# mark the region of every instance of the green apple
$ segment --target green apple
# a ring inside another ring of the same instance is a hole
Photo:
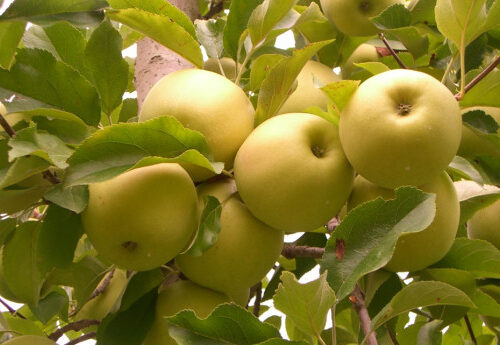
[[[251,212],[259,219],[272,227],[289,232],[312,231],[324,225],[339,212],[349,195],[354,177],[353,171],[343,152],[338,136],[338,127],[316,115],[301,113],[279,115],[268,120],[254,130],[241,147],[235,160],[234,172],[239,193]]]
[[[38,336],[32,335],[23,335],[21,336],[15,337],[1,344],[6,345],[58,345],[53,341],[45,337]]]
[[[319,0],[324,13],[329,20],[343,33],[350,36],[368,36],[377,34],[380,31],[370,22],[370,18],[378,15],[383,12],[386,8],[402,2],[401,0]]]
[[[230,298],[224,294],[198,285],[188,280],[181,280],[168,285],[159,295],[156,304],[155,321],[142,345],[176,345],[177,343],[174,339],[170,337],[168,330],[168,325],[164,317],[172,316],[181,311],[187,309],[192,309],[199,318],[206,318],[218,305],[231,302]]]
[[[458,227],[460,212],[460,206],[453,183],[446,173],[442,172],[430,182],[417,187],[425,192],[436,194],[436,215],[430,226],[421,232],[404,234],[400,236],[397,242],[393,256],[385,268],[395,272],[420,270],[440,260],[448,251],[451,247],[455,238]],[[380,197],[387,200],[396,197],[393,189],[388,189],[377,186],[358,175],[355,180],[353,190],[348,202],[349,210],[362,203]]]
[[[498,149],[496,149],[494,144],[487,140],[479,137],[470,129],[464,125],[462,127],[462,137],[459,149],[458,150],[458,155],[468,158],[473,158],[479,155],[491,155],[498,154]],[[464,114],[470,111],[477,110],[482,110],[488,115],[492,116],[497,123],[500,124],[500,107],[475,107],[465,109],[461,112]],[[500,127],[497,131],[497,134],[500,135]]]
[[[199,193],[200,199],[205,195],[203,190],[218,198],[222,202],[221,223],[221,229],[216,243],[200,256],[195,257],[187,254],[179,255],[176,259],[176,263],[185,276],[200,285],[235,296],[234,291],[247,289],[261,280],[274,265],[281,252],[284,238],[284,232],[273,228],[261,222],[250,213],[246,206],[237,195],[232,195],[233,191],[228,182],[216,181],[214,187],[203,186]],[[214,189],[218,190],[215,194]]]
[[[216,161],[225,162],[225,169],[231,169],[237,150],[253,129],[254,113],[254,108],[247,96],[239,87],[219,74],[199,69],[186,69],[174,72],[164,77],[153,86],[146,98],[139,116],[139,121],[145,121],[158,116],[169,115],[174,117],[186,127],[201,132],[205,137]]]
[[[457,152],[461,138],[462,125],[459,106],[452,93],[436,79],[422,72],[401,69],[388,71],[374,76],[365,81],[354,93],[341,113],[340,122],[340,139],[347,158],[357,172],[370,181],[384,187],[393,188],[403,185],[420,185],[428,182],[438,175],[452,160]]]
[[[197,228],[197,198],[195,186],[186,171],[176,163],[164,163],[135,169],[124,173],[110,180],[89,185],[89,200],[87,208],[82,214],[82,220],[85,231],[89,239],[99,253],[110,261],[123,268],[131,270],[148,270],[159,266],[171,260],[187,246]]]
[[[360,69],[353,64],[357,63],[370,62],[374,62],[378,61],[379,57],[376,47],[372,45],[364,43],[357,47],[341,68],[342,74],[342,79],[349,79],[353,72]]]
[[[219,60],[225,77],[230,80],[235,80],[236,76],[236,64],[234,60],[228,57],[224,57]],[[222,75],[219,64],[216,58],[209,58],[204,62],[203,69],[209,71],[217,73]]]
[[[497,200],[492,204],[476,212],[470,220],[468,221],[467,228],[468,237],[474,239],[480,239],[488,241],[498,248],[500,249],[500,232],[498,226],[500,223],[500,200]]]
[[[323,86],[340,80],[339,76],[333,72],[332,68],[318,62],[310,60],[305,65],[297,77],[297,87],[288,98],[279,110],[278,114],[301,112],[305,110],[306,108],[315,106],[327,110],[328,96],[319,88]]]

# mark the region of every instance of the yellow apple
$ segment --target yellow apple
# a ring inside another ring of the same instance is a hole
[[[32,335],[21,335],[23,336],[18,336],[11,339],[1,344],[6,345],[58,345],[53,341],[45,337],[38,336]]]
[[[176,263],[185,276],[196,283],[209,288],[229,294],[240,302],[245,298],[236,298],[234,291],[247,289],[262,279],[273,266],[281,252],[284,238],[284,232],[270,227],[260,221],[251,214],[245,205],[237,195],[232,195],[233,189],[228,182],[216,181],[214,187],[202,187],[206,193],[211,189],[209,193],[217,198],[222,202],[221,223],[221,229],[216,243],[200,256],[195,257],[187,254],[179,255],[176,259]],[[199,194],[201,199],[205,195],[202,190]]]
[[[250,101],[244,92],[232,82],[220,75],[212,72],[196,69],[186,69],[171,73],[159,80],[150,91],[145,100],[139,117],[139,121],[145,121],[158,116],[169,115],[174,117],[186,127],[201,132],[205,137],[216,161],[225,162],[225,169],[231,169],[237,150],[253,129],[254,109]]]
[[[130,270],[148,270],[159,266],[171,260],[187,246],[197,228],[197,197],[194,184],[184,169],[177,164],[164,163],[136,169],[126,172],[110,180],[89,185],[89,200],[87,208],[82,215],[84,229],[90,241],[101,255],[117,265]]]
[[[305,110],[306,108],[315,106],[327,110],[328,96],[319,87],[341,80],[339,76],[333,72],[332,68],[320,63],[312,60],[307,62],[297,77],[297,87],[288,98],[279,110],[278,114],[301,112]]]
[[[293,113],[276,116],[264,122],[249,136],[240,149],[235,160],[234,172],[239,193],[252,214],[265,223],[275,228],[289,232],[312,231],[324,225],[337,214],[349,196],[354,178],[354,173],[342,150],[338,136],[338,127],[316,115],[301,113]]]
[[[353,72],[360,69],[353,64],[357,63],[370,62],[374,62],[378,61],[379,57],[376,47],[372,45],[363,43],[359,46],[354,51],[341,68],[342,72],[342,79],[349,79]]]
[[[235,80],[236,76],[236,64],[234,60],[228,57],[224,57],[219,60],[225,77],[230,80]],[[216,58],[209,58],[204,62],[203,69],[209,71],[217,73],[222,74],[218,63]]]
[[[347,158],[356,171],[371,182],[384,187],[393,188],[403,185],[420,185],[428,182],[440,174],[452,160],[457,152],[461,138],[462,125],[459,106],[452,93],[436,79],[422,72],[401,69],[388,71],[374,76],[365,81],[355,92],[341,113],[340,122],[340,139]]]
[[[500,223],[500,200],[497,200],[492,204],[476,212],[468,222],[467,227],[468,237],[474,239],[480,239],[488,241],[498,248],[500,249],[500,232],[498,227]]]
[[[494,144],[489,141],[479,137],[470,129],[464,125],[462,127],[462,137],[460,145],[458,152],[458,155],[468,158],[473,158],[479,155],[490,155],[499,154],[498,149],[495,148]],[[482,110],[488,115],[492,116],[496,122],[500,125],[500,108],[496,107],[476,107],[464,109],[462,112],[464,114],[470,111],[477,110]],[[497,134],[500,135],[500,127],[497,131]]]
[[[448,251],[451,247],[455,238],[458,227],[460,212],[459,203],[453,183],[446,173],[442,172],[430,182],[417,187],[425,192],[436,194],[436,215],[430,226],[421,232],[404,234],[400,236],[397,242],[393,256],[385,268],[394,272],[420,270],[440,260]],[[393,190],[377,186],[358,175],[355,180],[353,190],[348,202],[348,210],[364,202],[372,200],[379,196],[385,199],[391,199],[396,196]]]
[[[400,0],[319,0],[324,13],[329,20],[343,33],[350,36],[368,36],[377,34],[379,31],[370,21],[370,17],[375,17],[384,11],[388,7],[403,2]]]

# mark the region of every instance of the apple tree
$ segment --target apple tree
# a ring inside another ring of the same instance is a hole
[[[99,345],[226,344],[333,344],[499,344],[500,334],[500,69],[500,0],[158,0],[0,0],[0,93],[0,306],[0,344],[35,345],[95,343]]]

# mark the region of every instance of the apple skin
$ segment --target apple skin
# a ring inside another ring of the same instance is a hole
[[[343,33],[350,36],[368,36],[377,34],[380,31],[369,21],[370,17],[375,17],[384,11],[388,7],[403,2],[400,0],[319,0],[324,13],[329,20]]]
[[[222,202],[221,223],[221,229],[216,243],[200,256],[196,257],[186,254],[179,255],[176,259],[176,263],[185,276],[196,283],[209,288],[235,296],[235,291],[249,288],[262,279],[273,266],[280,254],[283,246],[284,232],[273,228],[263,223],[253,216],[237,194],[231,196],[233,189],[228,187],[228,182],[215,181],[213,188],[218,189],[218,193],[209,193],[216,197]],[[199,192],[200,199],[207,194]],[[207,190],[206,185],[203,189]]]
[[[324,110],[327,110],[328,96],[319,88],[323,86],[340,80],[339,76],[333,72],[332,68],[318,62],[310,60],[305,65],[297,77],[297,87],[288,98],[277,113],[280,114],[300,112],[305,111],[306,108],[314,106],[319,107]],[[314,84],[319,81],[319,85]]]
[[[234,60],[228,57],[222,57],[220,61],[224,75],[227,79],[231,80],[235,80],[236,76],[236,64]],[[209,71],[219,74],[221,74],[220,68],[216,58],[209,58],[204,62],[203,69]]]
[[[349,79],[349,78],[353,72],[360,69],[353,64],[357,63],[370,62],[374,62],[378,61],[379,57],[376,47],[372,45],[363,43],[359,46],[354,51],[344,64],[341,69],[342,73],[342,78],[345,79]]]
[[[174,117],[186,127],[200,132],[204,135],[216,161],[225,162],[225,169],[231,169],[237,150],[253,129],[254,113],[254,108],[247,96],[238,86],[222,76],[213,72],[196,69],[185,69],[168,74],[157,82],[150,91],[145,99],[139,117],[139,121],[144,121],[160,116],[169,115]]]
[[[420,270],[437,262],[446,254],[451,247],[455,238],[458,227],[460,214],[460,207],[457,195],[452,181],[446,173],[442,172],[430,182],[417,187],[425,192],[436,194],[436,215],[430,226],[421,232],[404,234],[398,238],[393,256],[385,268],[390,271],[397,272],[415,271]],[[362,203],[380,197],[387,200],[396,197],[393,190],[377,186],[358,175],[355,180],[353,190],[348,202],[349,210]]]
[[[15,337],[1,344],[6,345],[58,345],[53,341],[45,337],[38,336],[32,335],[25,335],[21,336]]]
[[[87,208],[82,214],[82,220],[85,231],[90,241],[101,255],[122,268],[140,271],[158,267],[172,259],[187,246],[197,228],[197,198],[195,186],[186,171],[177,164],[164,163],[135,169],[124,173],[110,180],[89,185],[89,200]]]
[[[239,193],[251,212],[262,221],[270,226],[287,232],[312,231],[325,224],[338,213],[350,194],[354,175],[353,171],[345,156],[339,141],[337,126],[315,115],[302,113],[293,113],[276,116],[262,123],[247,139],[240,149],[235,160],[234,172]]]
[[[500,200],[497,200],[492,204],[476,212],[470,220],[468,221],[467,228],[468,237],[472,239],[480,239],[485,240],[491,243],[496,247],[500,249],[500,232],[497,225],[500,224]]]
[[[340,139],[345,153],[353,168],[361,175],[377,185],[389,188],[393,188],[403,185],[419,185],[429,182],[448,166],[457,152],[461,139],[462,123],[458,103],[451,92],[437,80],[422,72],[399,69],[378,74],[365,81],[355,92],[341,113],[340,122]]]
[[[473,158],[479,155],[498,155],[498,151],[492,143],[487,140],[479,138],[474,132],[464,125],[462,127],[462,137],[460,145],[458,152],[458,156],[459,155],[466,158]],[[462,114],[466,113],[473,110],[482,110],[488,115],[492,116],[496,122],[500,125],[500,108],[496,107],[475,107],[471,108],[463,109]],[[497,131],[497,134],[500,135],[500,127]]]

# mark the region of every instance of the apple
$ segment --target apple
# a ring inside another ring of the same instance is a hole
[[[225,162],[225,169],[231,169],[237,150],[253,129],[254,109],[252,104],[242,89],[221,75],[208,71],[196,69],[186,69],[171,73],[164,77],[155,84],[148,94],[143,104],[139,117],[139,121],[145,121],[159,116],[168,115],[175,117],[186,127],[201,132],[205,137],[216,161]]]
[[[500,249],[500,233],[498,226],[500,223],[500,200],[497,200],[492,204],[477,211],[467,223],[467,229],[468,237],[474,239],[480,239],[488,241],[496,247]]]
[[[457,233],[460,214],[460,207],[457,195],[452,181],[445,172],[441,172],[438,176],[428,183],[417,187],[425,192],[436,194],[436,215],[430,226],[421,232],[402,234],[398,239],[393,256],[385,268],[390,271],[401,272],[420,270],[440,260],[450,249]],[[348,202],[349,210],[362,203],[380,197],[387,200],[396,197],[393,190],[380,187],[368,181],[361,176],[357,176],[355,180],[353,190]]]
[[[459,149],[458,150],[458,155],[467,158],[473,158],[479,155],[498,155],[498,151],[495,147],[490,141],[483,139],[478,136],[470,129],[464,125],[462,127],[462,137]],[[488,115],[492,116],[496,122],[500,125],[500,108],[496,107],[474,107],[472,108],[463,109],[462,114],[475,110],[482,110]],[[500,129],[498,129],[496,134],[500,135]]]
[[[352,73],[360,69],[353,64],[357,63],[370,62],[374,62],[378,61],[379,57],[376,47],[372,45],[364,43],[357,47],[341,68],[342,74],[342,79],[349,79]]]
[[[179,255],[176,259],[176,264],[186,277],[198,284],[234,296],[234,291],[247,289],[261,280],[274,265],[282,250],[284,237],[284,232],[270,227],[253,216],[237,194],[232,194],[234,189],[230,187],[230,183],[222,181],[216,181],[213,187],[201,186],[199,190],[199,197],[201,198],[208,193],[217,197],[222,204],[221,221],[221,229],[216,243],[200,256],[195,257],[188,254]],[[214,194],[214,189],[218,191]]]
[[[223,57],[219,60],[225,77],[230,80],[235,80],[236,76],[236,64],[234,60],[228,57]],[[222,74],[218,63],[216,58],[209,58],[204,62],[203,69],[205,70],[217,73]]]
[[[278,114],[301,112],[305,110],[306,108],[315,106],[327,111],[328,97],[319,87],[341,80],[339,76],[333,72],[333,69],[319,62],[310,60],[305,65],[297,77],[297,87],[288,98],[279,110]]]
[[[340,121],[340,139],[347,158],[356,171],[371,182],[384,187],[393,188],[403,185],[421,185],[430,181],[446,168],[457,152],[461,138],[462,125],[459,106],[452,93],[436,79],[422,72],[400,69],[384,72],[374,76],[362,83],[349,100],[341,114]]]
[[[158,267],[172,259],[188,245],[197,228],[197,198],[195,186],[186,171],[176,163],[163,163],[139,168],[126,172],[110,180],[89,185],[89,200],[87,208],[82,214],[82,220],[85,231],[89,239],[99,253],[108,260],[125,269],[142,271]]]
[[[350,36],[368,36],[377,34],[379,31],[370,21],[370,17],[375,17],[384,11],[388,7],[403,2],[400,0],[319,0],[324,13],[329,20],[343,33]]]
[[[338,136],[338,130],[335,125],[316,115],[301,113],[294,113],[280,115],[267,120],[254,130],[241,147],[235,159],[234,173],[239,193],[253,215],[269,226],[289,232],[312,231],[324,225],[337,214],[349,196],[354,178],[354,173],[342,150]]]
[[[11,339],[1,344],[6,345],[58,345],[53,341],[45,337],[38,336],[32,335],[21,335],[23,336],[18,336]]]

